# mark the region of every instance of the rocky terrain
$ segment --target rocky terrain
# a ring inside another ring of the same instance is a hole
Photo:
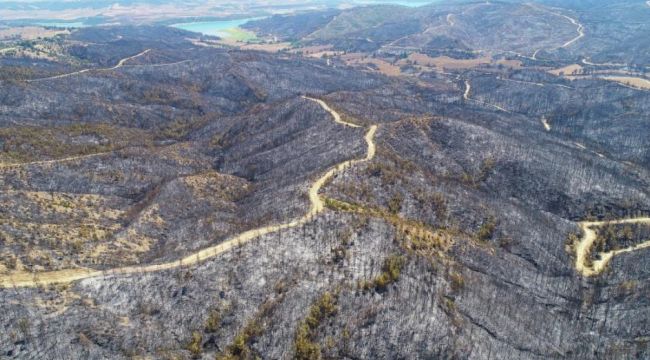
[[[273,17],[248,24],[259,36],[294,42],[282,51],[251,51],[223,45],[212,38],[167,27],[143,26],[85,28],[42,39],[5,43],[20,50],[0,56],[0,312],[0,359],[289,359],[640,359],[649,358],[650,234],[649,90],[603,77],[619,73],[642,80],[649,65],[642,35],[650,22],[650,7],[620,0],[605,6],[586,0],[570,5],[547,1],[535,4],[505,2],[440,4],[417,8],[378,6]]]

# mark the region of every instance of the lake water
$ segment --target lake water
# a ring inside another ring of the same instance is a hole
[[[385,4],[398,5],[410,7],[417,7],[427,5],[433,3],[439,2],[439,0],[381,0],[367,0],[369,1],[358,2],[361,4],[368,5]]]
[[[70,22],[48,21],[41,21],[39,22],[35,22],[31,24],[35,25],[52,27],[63,28],[80,28],[86,26],[83,22]]]
[[[248,22],[254,20],[258,20],[262,18],[245,18],[247,19],[226,20],[197,22],[179,23],[171,25],[173,27],[206,35],[219,36],[217,37],[228,38],[232,36],[232,31],[238,28]]]

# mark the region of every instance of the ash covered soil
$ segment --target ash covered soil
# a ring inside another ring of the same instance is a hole
[[[494,67],[393,77],[289,52],[269,53],[214,46],[180,30],[144,26],[78,30],[60,40],[56,59],[3,58],[0,73],[0,259],[0,358],[102,359],[106,358],[207,359],[418,359],[422,358],[513,359],[649,358],[650,249],[644,248],[614,256],[599,276],[583,276],[575,267],[581,220],[638,217],[650,213],[649,93],[599,79],[560,79],[534,67],[516,70]],[[368,156],[367,130],[376,125],[374,157],[337,171],[319,191],[326,209],[298,225],[267,233],[204,261],[161,271],[121,275],[114,269],[169,263],[222,243],[245,231],[292,222],[310,209],[309,189],[324,173],[343,162]],[[648,230],[640,223],[626,233],[612,225],[612,242],[598,243],[602,251],[639,243]],[[38,276],[56,270],[104,271],[81,281],[49,284]],[[30,286],[11,286],[9,279],[19,274],[33,279]]]

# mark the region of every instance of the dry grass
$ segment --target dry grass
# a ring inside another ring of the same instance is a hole
[[[406,64],[406,60],[408,60],[416,64],[421,66],[434,67],[440,69],[465,69],[477,67],[483,65],[488,65],[492,63],[492,58],[486,55],[475,59],[455,59],[447,56],[431,57],[425,54],[417,53],[411,53],[407,59],[400,61],[400,64]]]
[[[577,64],[572,64],[567,66],[556,69],[550,70],[548,72],[554,75],[558,76],[567,75],[580,74],[583,72],[583,68],[581,65]]]
[[[291,48],[291,43],[285,42],[277,42],[279,43],[256,44],[247,44],[239,47],[244,50],[262,51],[267,52],[274,53]]]
[[[247,193],[250,189],[251,185],[241,178],[212,171],[202,174],[184,177],[183,181],[192,193],[194,198],[201,199],[219,201],[217,202],[230,201],[235,201]]]
[[[617,82],[624,85],[639,89],[650,90],[650,80],[642,78],[635,77],[617,76],[604,76],[603,79]]]
[[[496,64],[505,66],[511,68],[515,69],[519,69],[523,67],[523,63],[519,60],[513,60],[501,59],[496,61]]]
[[[0,29],[0,39],[6,39],[19,38],[25,40],[32,40],[36,39],[41,38],[53,37],[59,34],[69,34],[69,30],[57,29],[47,29],[42,27],[32,26],[26,26],[24,27],[12,27],[4,29]]]
[[[341,54],[340,59],[346,62],[351,61],[358,61],[363,60],[363,59],[368,57],[368,55],[364,53],[348,53],[343,55],[342,56]]]
[[[358,53],[352,53],[350,54],[341,55],[340,58],[345,61],[347,65],[355,66],[367,66],[373,70],[381,73],[388,76],[399,76],[402,74],[399,66],[394,65],[384,60],[376,58],[368,57],[362,54]]]
[[[15,259],[15,255],[7,251],[2,253],[2,263],[6,271],[19,271],[26,267],[36,270],[48,269],[96,263],[99,257],[105,255],[108,249],[107,242],[111,241],[112,237],[123,228],[120,221],[124,212],[112,207],[110,199],[96,195],[86,195],[21,191],[11,191],[0,202],[4,208],[11,209],[9,217],[0,220],[0,236],[5,244],[24,249],[19,263]],[[34,222],[31,218],[57,219],[56,221],[46,220]]]
[[[312,46],[297,48],[290,51],[290,52],[295,53],[302,53],[303,55],[307,55],[319,53],[326,51],[330,51],[333,47],[333,45],[321,45],[317,46]]]

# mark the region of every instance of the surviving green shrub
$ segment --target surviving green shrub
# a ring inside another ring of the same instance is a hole
[[[205,323],[205,331],[209,333],[213,333],[217,331],[219,327],[221,319],[221,315],[218,309],[212,309],[209,313]]]
[[[187,344],[186,349],[191,353],[193,357],[199,357],[202,352],[202,344],[203,338],[201,333],[197,331],[193,331],[191,339],[190,342]]]
[[[404,257],[399,255],[393,255],[386,258],[382,267],[382,273],[376,277],[373,281],[360,281],[358,285],[363,291],[367,291],[373,289],[380,291],[384,290],[391,284],[395,282],[399,279],[402,269],[405,263]]]
[[[464,278],[462,274],[457,272],[452,272],[450,275],[450,285],[451,289],[453,292],[457,292],[463,289],[465,285],[465,283]]]
[[[494,235],[496,228],[497,224],[495,219],[492,217],[490,217],[485,221],[483,223],[478,230],[476,235],[478,239],[482,241],[486,241],[492,239]]]
[[[309,312],[305,320],[300,323],[297,328],[294,340],[295,359],[304,360],[314,360],[321,359],[321,347],[314,339],[316,330],[323,320],[336,314],[338,310],[336,302],[337,300],[336,296],[329,292],[325,292],[310,308]]]
[[[401,210],[403,201],[404,200],[402,195],[398,193],[395,193],[391,198],[388,203],[388,208],[390,212],[394,214],[398,214]]]

